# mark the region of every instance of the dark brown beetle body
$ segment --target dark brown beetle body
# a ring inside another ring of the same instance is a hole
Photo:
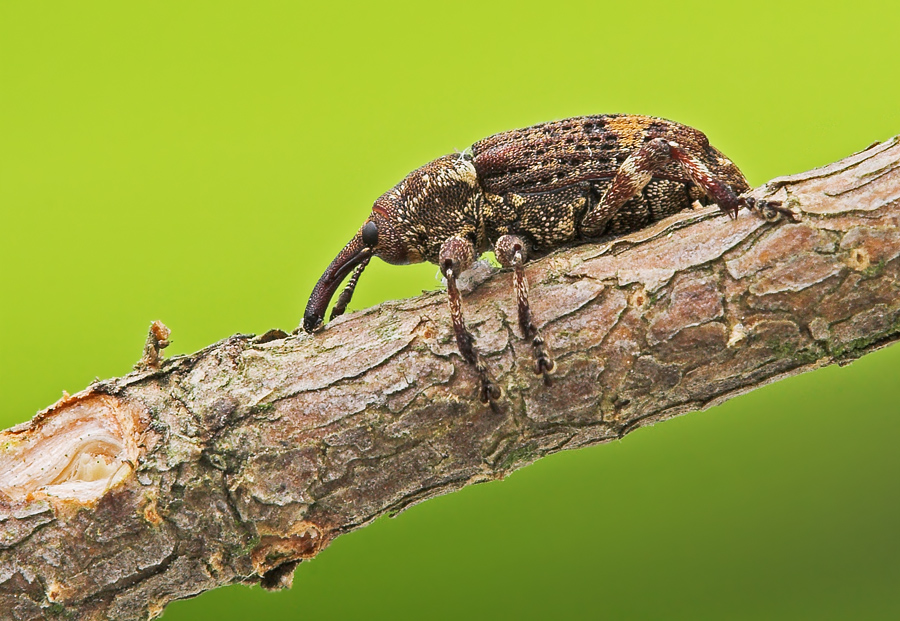
[[[608,115],[575,118],[502,133],[477,142],[472,148],[474,165],[486,196],[488,226],[505,233],[515,229],[535,244],[534,248],[549,249],[575,240],[625,234],[639,229],[690,206],[693,201],[709,202],[677,162],[672,161],[654,171],[646,187],[614,213],[605,227],[586,231],[579,224],[588,211],[594,209],[627,158],[653,139],[676,142],[700,160],[715,177],[726,182],[737,195],[749,189],[749,185],[738,168],[710,144],[704,134],[692,128],[657,118],[629,115]],[[515,215],[502,207],[520,203]]]
[[[699,130],[662,119],[635,115],[598,115],[561,120],[497,134],[474,144],[470,152],[443,156],[416,170],[376,201],[368,220],[327,269],[312,292],[304,318],[304,329],[311,332],[320,325],[329,302],[343,279],[356,269],[333,311],[332,318],[345,310],[360,274],[373,254],[394,265],[427,261],[438,264],[447,279],[451,314],[461,354],[477,369],[482,381],[481,398],[488,402],[501,394],[474,348],[472,336],[465,327],[456,279],[481,253],[493,248],[501,265],[514,268],[520,327],[533,343],[536,367],[548,383],[555,366],[530,317],[523,263],[558,247],[633,232],[699,202],[717,202],[722,210],[734,216],[741,207],[757,209],[767,217],[790,213],[775,204],[741,196],[750,186],[738,168],[711,144]]]

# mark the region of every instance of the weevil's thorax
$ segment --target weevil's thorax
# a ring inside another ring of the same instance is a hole
[[[437,159],[414,171],[376,201],[372,210],[390,222],[398,243],[404,247],[406,252],[405,263],[428,261],[436,263],[441,245],[450,237],[457,236],[470,240],[477,249],[484,249],[487,245],[481,213],[482,191],[471,159],[462,154],[451,154]]]

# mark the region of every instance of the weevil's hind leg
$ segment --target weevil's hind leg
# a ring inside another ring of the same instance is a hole
[[[545,385],[550,385],[550,376],[556,371],[556,365],[539,331],[533,323],[528,298],[528,285],[524,267],[527,256],[527,246],[523,238],[513,235],[502,235],[494,245],[496,257],[502,266],[514,268],[515,289],[517,302],[519,324],[524,337],[531,340],[535,364],[535,373],[543,375]]]
[[[624,204],[639,194],[651,180],[654,173],[670,162],[678,163],[692,182],[733,218],[742,207],[757,211],[768,220],[777,219],[779,214],[793,220],[793,213],[776,201],[759,200],[736,194],[728,184],[713,175],[702,161],[676,143],[657,138],[648,142],[624,161],[617,171],[612,181],[598,203],[583,218],[581,224],[582,233],[588,237],[600,235],[609,221]]]
[[[674,142],[665,143],[661,138],[650,142],[658,141],[667,145],[669,149],[671,159],[679,163],[681,167],[696,185],[708,195],[722,210],[734,218],[742,207],[758,212],[766,221],[776,221],[782,216],[791,221],[797,221],[796,217],[791,210],[782,206],[781,202],[754,198],[749,196],[737,195],[728,184],[717,178],[711,173],[704,163]]]
[[[482,402],[491,404],[502,396],[502,390],[492,379],[483,360],[474,347],[474,338],[467,328],[463,317],[461,296],[457,284],[457,277],[474,262],[475,249],[470,242],[461,238],[455,237],[444,242],[439,253],[439,263],[441,271],[447,282],[448,300],[452,323],[459,350],[464,360],[473,366],[479,376],[480,384],[479,397]]]

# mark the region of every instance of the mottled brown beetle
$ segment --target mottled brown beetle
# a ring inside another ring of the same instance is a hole
[[[520,329],[532,343],[536,373],[543,374],[546,383],[556,367],[549,350],[531,319],[523,264],[558,247],[627,234],[691,206],[694,201],[715,203],[734,218],[742,206],[758,212],[768,220],[792,215],[778,203],[741,195],[751,188],[739,169],[696,129],[659,118],[633,115],[602,115],[571,118],[498,134],[474,143],[470,152],[443,156],[410,173],[402,182],[376,200],[369,218],[328,267],[312,291],[302,325],[309,333],[320,325],[332,296],[347,275],[353,273],[333,310],[332,319],[345,310],[361,273],[373,255],[393,265],[428,261],[438,264],[446,279],[450,311],[458,347],[464,359],[475,368],[481,381],[480,398],[486,402],[499,398],[501,392],[473,344],[473,339],[464,322],[457,279],[483,252],[493,249],[501,266],[513,268]]]

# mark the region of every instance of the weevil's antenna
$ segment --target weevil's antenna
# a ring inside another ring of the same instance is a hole
[[[341,293],[331,312],[329,320],[330,321],[343,314],[352,297],[359,278],[361,274],[370,261],[371,257],[366,257],[361,264],[356,267],[347,284]]]

